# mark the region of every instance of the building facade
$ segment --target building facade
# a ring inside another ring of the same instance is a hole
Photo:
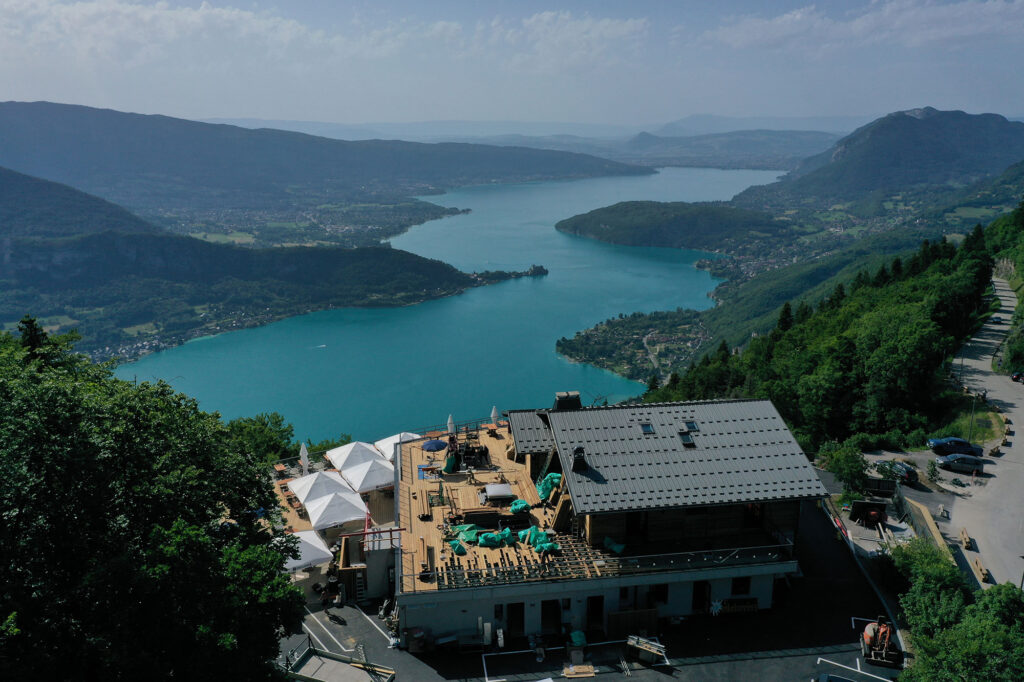
[[[582,408],[577,394],[560,394],[551,409],[510,411],[507,424],[462,430],[443,462],[428,455],[418,442],[403,444],[397,473],[396,510],[402,546],[396,553],[396,601],[402,642],[413,632],[436,638],[488,639],[501,630],[503,639],[581,629],[598,639],[657,632],[665,620],[697,613],[770,609],[775,581],[799,570],[795,551],[801,506],[826,495],[823,486],[773,405],[767,401],[719,401]],[[483,533],[505,538],[497,547],[490,539],[475,542]],[[513,499],[524,500],[530,508],[511,512]]]

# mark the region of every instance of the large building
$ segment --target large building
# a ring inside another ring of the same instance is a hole
[[[609,638],[656,632],[662,619],[712,611],[768,609],[772,604],[774,581],[799,571],[794,551],[801,506],[827,494],[808,461],[771,402],[750,400],[647,404],[583,408],[576,393],[559,394],[552,409],[510,411],[506,422],[459,430],[458,447],[431,454],[422,440],[403,444],[396,460],[396,518],[400,533],[395,591],[400,635],[407,645],[412,635],[439,638],[491,636],[501,630],[504,638],[581,629]],[[554,488],[543,501],[535,483]]]

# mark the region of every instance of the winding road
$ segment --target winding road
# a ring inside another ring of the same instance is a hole
[[[993,279],[994,289],[1002,307],[994,314],[1003,318],[1001,323],[988,321],[962,350],[962,382],[974,393],[986,393],[989,402],[1000,409],[1009,420],[1011,430],[1008,445],[1001,446],[1003,455],[987,458],[986,473],[976,484],[971,486],[969,495],[956,498],[950,511],[951,536],[956,537],[963,526],[974,540],[974,547],[991,576],[988,586],[1008,581],[1019,585],[1024,578],[1024,518],[1018,505],[1024,505],[1024,446],[1015,442],[1014,431],[1024,424],[1024,385],[1012,382],[1008,376],[992,372],[992,359],[1007,333],[1018,299],[1005,280]],[[957,362],[953,369],[960,373],[961,363]],[[997,443],[987,443],[986,452]]]

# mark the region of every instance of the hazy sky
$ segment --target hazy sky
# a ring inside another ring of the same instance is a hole
[[[249,117],[354,122],[456,119],[562,121],[638,124],[664,122],[699,112],[734,115],[869,115],[926,105],[1024,116],[1024,0],[901,0],[787,1],[697,0],[563,1],[407,0],[359,2],[340,0],[211,0],[204,2],[113,0],[0,0],[0,99],[57,101],[188,117]]]

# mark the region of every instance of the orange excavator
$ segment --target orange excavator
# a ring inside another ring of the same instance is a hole
[[[876,622],[869,623],[864,630],[861,641],[861,649],[866,662],[889,667],[899,667],[902,660],[902,653],[896,637],[895,629],[884,616],[879,616]]]

